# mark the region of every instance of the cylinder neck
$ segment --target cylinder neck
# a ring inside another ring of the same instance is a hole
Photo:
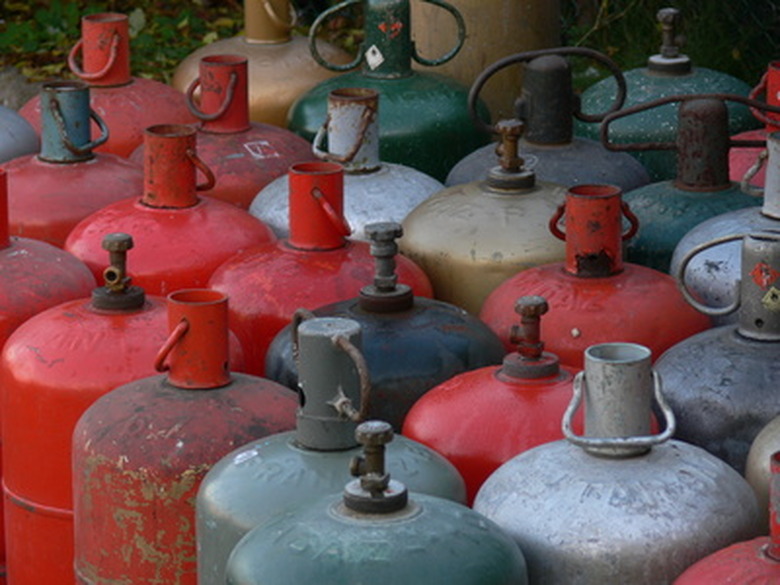
[[[517,350],[507,355],[504,359],[500,373],[511,378],[522,379],[537,379],[556,375],[561,372],[558,357],[550,353],[544,352],[544,344],[541,338],[541,316],[550,310],[546,299],[540,296],[526,296],[520,298],[515,305],[515,310],[521,318],[520,326],[514,325],[510,333],[510,342],[517,345]]]
[[[567,192],[565,206],[566,248],[565,271],[578,277],[589,278],[608,277],[619,273],[623,270],[622,247],[622,214],[621,191],[618,187],[607,185],[583,185],[573,187]]]
[[[345,245],[345,237],[349,232],[344,219],[343,202],[343,168],[340,164],[328,162],[293,163],[288,172],[289,188],[289,244],[295,248],[314,251],[340,248]]]
[[[643,346],[627,343],[608,343],[589,347],[585,352],[585,381],[584,396],[585,418],[585,436],[596,438],[622,438],[644,436],[650,434],[651,408],[654,386],[650,350]],[[598,451],[594,455],[624,457],[639,455],[648,451],[649,447],[644,448],[615,446],[612,451]]]
[[[679,116],[677,142],[677,177],[675,185],[682,189],[692,191],[713,191],[725,189],[731,185],[728,172],[728,155],[730,144],[728,129],[728,112],[725,104],[722,100],[706,98],[682,102],[679,106]]]
[[[199,200],[197,195],[196,138],[196,130],[190,126],[178,125],[157,125],[146,128],[144,139],[144,190],[142,201],[147,206],[159,208],[184,208],[196,205]]]
[[[361,348],[361,327],[356,321],[342,318],[314,318],[302,322],[297,329],[297,361],[301,402],[297,415],[296,442],[305,448],[322,451],[329,451],[349,449],[356,446],[355,432],[357,424],[340,412],[336,405],[345,399],[355,406],[360,404],[360,382],[358,373],[350,356],[333,341],[338,337],[344,338],[357,348]]]
[[[41,149],[38,156],[40,160],[55,163],[74,163],[86,161],[95,157],[90,147],[90,92],[88,84],[78,81],[58,81],[44,84],[40,95],[41,115]]]
[[[0,249],[5,249],[10,246],[9,225],[8,200],[8,182],[6,170],[0,168]]]
[[[365,22],[364,59],[363,74],[370,77],[381,78],[405,77],[412,74],[412,48],[409,0],[365,0]]]
[[[651,56],[648,60],[648,69],[653,72],[669,75],[678,76],[689,74],[693,68],[690,58],[680,52],[680,38],[677,32],[680,21],[680,15],[679,10],[672,8],[663,8],[658,11],[656,17],[661,28],[662,40],[659,54]]]
[[[772,454],[770,461],[770,484],[769,488],[770,498],[769,506],[770,522],[770,530],[769,541],[766,550],[766,555],[775,561],[780,562],[780,460],[780,451]]]
[[[251,43],[267,44],[288,42],[291,38],[291,31],[294,21],[290,0],[244,0],[245,34],[246,40]]]
[[[118,13],[99,13],[82,17],[82,35],[83,71],[79,76],[94,86],[119,86],[131,83],[130,64],[129,22],[127,15]]]
[[[171,334],[158,359],[163,365],[157,369],[168,370],[167,379],[171,385],[184,389],[201,390],[222,387],[230,383],[228,344],[228,317],[227,296],[213,289],[184,289],[170,294],[167,299],[169,329]]]
[[[375,260],[375,271],[373,284],[363,287],[360,292],[359,301],[360,308],[367,311],[384,313],[406,311],[414,305],[414,297],[410,286],[397,283],[396,264],[395,258],[398,253],[398,246],[395,240],[404,234],[400,224],[392,222],[371,223],[365,227],[365,233],[371,239],[370,252]]]
[[[245,131],[250,127],[247,58],[236,55],[212,55],[201,58],[199,66],[200,98],[200,111],[206,115],[201,126],[202,131],[214,133],[233,133]]]
[[[762,214],[773,219],[780,220],[780,132],[772,132],[767,135],[767,145],[768,157],[766,163],[766,169],[765,184],[762,208]]]
[[[361,88],[342,88],[331,91],[328,97],[328,151],[335,161],[343,165],[346,173],[365,173],[378,170],[381,165],[379,154],[379,138],[378,119],[379,93],[373,89]]]
[[[143,289],[137,286],[133,286],[127,270],[127,253],[134,245],[131,235],[124,233],[119,232],[107,234],[102,241],[102,248],[109,253],[109,265],[103,272],[104,286],[93,289],[92,294],[92,306],[97,309],[105,311],[127,311],[140,309],[145,304],[145,293]]]
[[[780,61],[773,61],[769,63],[766,75],[766,104],[773,106],[780,106]],[[766,127],[766,132],[774,132],[780,130],[780,114],[765,112],[765,116],[771,120],[774,120],[778,123],[774,124],[767,123]]]
[[[746,338],[764,341],[780,341],[780,241],[779,236],[752,234],[744,237],[742,247],[742,270],[739,295],[740,301],[737,331]]]
[[[569,144],[573,137],[573,125],[574,97],[571,70],[565,58],[555,55],[549,55],[532,60],[525,68],[521,97],[516,101],[517,117],[525,122],[524,138],[529,142],[537,144]]]

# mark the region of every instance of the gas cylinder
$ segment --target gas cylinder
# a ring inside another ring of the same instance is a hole
[[[415,208],[403,221],[404,237],[400,242],[401,252],[421,266],[433,283],[435,298],[460,306],[473,314],[477,314],[489,293],[510,276],[530,267],[564,259],[564,245],[547,230],[548,221],[565,197],[565,188],[558,184],[536,181],[535,172],[524,169],[524,159],[518,156],[517,144],[524,125],[518,120],[506,120],[495,125],[502,138],[499,165],[492,168],[485,180],[449,187],[435,194]]]
[[[489,477],[478,493],[473,509],[496,522],[515,539],[527,558],[530,582],[563,585],[601,584],[606,585],[667,585],[691,564],[720,548],[760,533],[756,500],[748,484],[734,470],[704,450],[680,441],[670,440],[675,428],[674,416],[661,393],[661,376],[652,372],[650,349],[629,342],[593,345],[585,351],[585,370],[575,377],[573,398],[562,420],[566,439],[535,447],[511,459]],[[666,420],[664,432],[650,435],[650,412],[653,393]],[[585,436],[572,432],[572,416],[585,396]]]
[[[152,294],[166,294],[182,288],[204,286],[217,267],[229,258],[247,248],[276,240],[271,230],[247,212],[223,201],[197,195],[198,191],[208,191],[215,183],[214,175],[196,153],[196,131],[194,127],[178,125],[160,125],[147,128],[144,152],[144,181],[141,195],[127,198],[102,208],[79,222],[69,234],[65,248],[83,261],[98,275],[100,270],[100,242],[104,233],[119,230],[134,234],[137,246],[134,255],[134,280]],[[197,183],[197,170],[205,175],[205,182]]]
[[[314,159],[310,144],[291,132],[268,124],[250,123],[248,113],[247,58],[239,55],[215,55],[204,56],[201,60],[199,76],[194,79],[187,92],[187,103],[191,111],[201,122],[198,127],[197,148],[198,157],[211,169],[217,182],[207,195],[248,209],[258,190],[286,172],[290,164]],[[143,144],[132,153],[131,160],[143,163]],[[193,93],[200,89],[200,103],[196,105]]]
[[[658,360],[657,367],[667,382],[667,397],[678,417],[677,438],[702,447],[743,473],[750,444],[764,426],[780,413],[780,398],[775,390],[780,372],[780,261],[780,233],[756,232],[745,236],[741,234],[724,236],[693,248],[681,262],[678,274],[683,292],[690,303],[705,314],[715,315],[738,311],[738,324],[717,327],[693,336],[669,348]],[[704,305],[692,297],[680,275],[684,273],[687,263],[698,251],[722,242],[742,239],[741,277],[740,288],[735,300],[727,306],[715,308]]]
[[[762,207],[754,206],[725,213],[711,218],[697,225],[683,236],[675,248],[671,261],[670,274],[678,274],[681,261],[693,248],[722,236],[780,228],[780,160],[780,131],[767,134],[768,165],[766,187],[762,189],[751,186],[746,180],[742,185],[743,191],[763,195]],[[688,261],[684,276],[687,288],[696,299],[712,306],[726,306],[734,301],[740,275],[740,255],[741,245],[739,241],[732,241],[700,252]],[[736,323],[736,313],[713,317],[714,322],[720,325]]]
[[[322,495],[312,502],[282,513],[266,523],[255,528],[239,541],[229,558],[227,568],[227,583],[234,585],[325,583],[354,583],[426,585],[441,583],[452,585],[523,585],[527,583],[525,562],[522,554],[513,541],[493,523],[460,504],[432,496],[409,492],[404,484],[390,477],[385,465],[385,445],[393,439],[392,425],[383,421],[369,421],[357,426],[355,438],[364,445],[364,455],[359,465],[349,467],[360,478],[347,483],[342,494]]]
[[[364,286],[357,297],[318,307],[309,314],[320,317],[344,317],[357,321],[363,328],[362,343],[372,385],[371,401],[367,416],[386,420],[399,432],[405,416],[414,403],[430,389],[462,372],[500,363],[504,355],[502,343],[486,325],[462,309],[444,302],[415,296],[408,285],[398,284],[395,269],[398,249],[395,240],[402,235],[401,226],[391,221],[366,225],[366,233],[371,239],[371,253],[375,260],[375,272],[372,284]],[[266,376],[293,388],[298,388],[298,378],[294,355],[293,329],[300,317],[274,337],[266,356]]]
[[[468,89],[451,78],[438,74],[411,70],[411,60],[430,66],[447,62],[460,50],[465,38],[465,28],[460,12],[442,0],[423,0],[449,11],[458,23],[458,38],[455,47],[439,58],[429,59],[418,55],[411,38],[410,0],[346,0],[321,13],[311,26],[309,39],[313,57],[323,66],[335,71],[345,71],[363,62],[362,69],[320,83],[299,97],[289,111],[288,127],[311,142],[327,115],[327,97],[331,90],[346,87],[362,87],[377,90],[382,97],[382,124],[379,130],[380,157],[384,161],[412,166],[442,182],[455,163],[467,154],[489,142],[489,135],[470,121],[467,102]],[[363,6],[365,38],[354,61],[345,65],[331,64],[319,53],[314,41],[319,27],[334,14],[353,5]],[[479,114],[486,119],[490,117],[484,103],[480,103]]]
[[[628,154],[610,152],[597,141],[573,137],[573,117],[584,118],[599,122],[610,112],[619,109],[625,98],[625,81],[618,66],[606,56],[590,49],[563,47],[515,54],[493,63],[476,78],[469,93],[469,106],[474,122],[495,133],[495,128],[486,126],[477,116],[474,106],[486,83],[509,65],[526,62],[521,93],[515,104],[516,116],[526,124],[518,147],[528,169],[534,171],[540,180],[568,185],[600,183],[614,184],[626,191],[648,183],[649,176],[640,163]],[[563,56],[583,56],[599,61],[608,67],[617,81],[620,90],[609,110],[597,115],[586,115],[581,112],[578,99],[573,92],[571,68]],[[486,145],[465,157],[453,167],[447,178],[447,186],[483,179],[491,167],[495,165],[495,145]]]
[[[680,52],[678,32],[680,17],[679,9],[663,8],[656,13],[662,35],[662,42],[659,53],[648,57],[647,67],[634,69],[624,72],[627,84],[626,108],[675,94],[729,93],[747,96],[751,88],[744,82],[727,74],[703,67],[694,67],[690,58]],[[613,139],[615,143],[649,142],[671,142],[678,134],[678,118],[675,106],[668,104],[651,112],[647,111],[616,123],[612,131]],[[677,162],[673,153],[663,150],[643,151],[633,153],[646,169],[654,182],[675,179]],[[582,110],[588,113],[602,111],[614,98],[616,91],[614,80],[608,77],[587,89],[581,94]],[[758,123],[744,104],[734,103],[729,106],[727,135],[732,135],[757,127]],[[599,124],[575,122],[575,134],[598,140],[600,129]]]
[[[275,335],[292,320],[294,312],[300,308],[313,309],[322,305],[354,297],[371,277],[373,262],[367,243],[345,239],[351,230],[343,217],[343,166],[328,161],[292,164],[289,171],[290,238],[250,249],[228,260],[216,270],[209,281],[209,286],[230,295],[231,326],[240,339],[247,354],[248,372],[260,375],[264,373],[266,352]],[[399,279],[410,286],[416,295],[431,296],[431,286],[423,271],[410,260],[398,257]]]
[[[763,147],[745,147],[732,148],[729,153],[729,173],[731,181],[742,182],[747,172],[751,172],[749,184],[756,187],[763,187],[765,183],[765,172],[763,168],[752,170],[766,156]],[[773,61],[768,64],[767,70],[757,85],[748,96],[756,100],[763,93],[768,104],[774,106],[780,106],[780,61]],[[780,116],[755,109],[752,114],[760,121],[764,123],[764,127],[759,129],[744,131],[732,137],[736,140],[757,140],[766,141],[771,133],[780,130]]]
[[[361,327],[355,320],[324,316],[302,322],[298,329],[298,363],[301,395],[295,431],[273,435],[247,444],[233,451],[216,463],[202,481],[197,498],[197,528],[199,585],[224,585],[225,567],[230,552],[241,538],[254,527],[265,523],[276,514],[312,500],[319,494],[337,492],[349,479],[348,464],[360,454],[355,430],[373,396],[366,363],[361,351]],[[444,457],[414,441],[398,436],[388,447],[388,471],[414,491],[464,503],[466,498],[465,485],[459,473]]]
[[[378,113],[379,95],[376,90],[364,88],[333,89],[328,96],[328,116],[314,140],[314,152],[320,159],[340,163],[344,168],[344,187],[345,217],[354,230],[352,238],[367,239],[364,230],[367,223],[380,220],[401,222],[413,208],[434,193],[445,188],[442,183],[411,167],[381,161],[379,157]],[[270,226],[279,237],[287,237],[289,233],[288,181],[286,176],[282,176],[259,192],[249,211]],[[322,147],[325,135],[329,138],[327,152]]]
[[[247,58],[249,67],[249,116],[253,122],[270,124],[285,128],[289,108],[295,99],[318,83],[333,77],[335,73],[321,67],[312,59],[307,39],[292,31],[297,22],[297,13],[289,0],[244,0],[244,34],[227,39],[221,39],[201,47],[184,59],[175,70],[171,85],[185,93],[199,73],[199,63],[202,58],[210,55],[229,54],[241,55]],[[351,59],[350,55],[333,45],[322,40],[317,40],[318,51],[329,61],[341,64],[346,63]]]
[[[111,234],[103,239],[110,256],[110,264],[105,271],[105,286],[94,289],[92,297],[69,301],[44,311],[26,321],[9,337],[2,354],[0,369],[3,405],[3,485],[5,500],[8,573],[9,582],[21,585],[40,583],[70,585],[74,584],[73,563],[71,465],[71,434],[80,415],[100,396],[119,384],[154,373],[152,364],[159,345],[167,338],[163,299],[145,295],[143,289],[132,285],[126,271],[126,255],[133,242],[127,234]]]
[[[28,154],[36,153],[40,147],[40,141],[35,131],[29,123],[15,111],[0,105],[0,163]]]
[[[547,298],[551,308],[545,319],[547,346],[565,364],[581,368],[583,351],[590,345],[617,340],[645,344],[657,355],[677,342],[710,327],[710,320],[687,304],[671,276],[643,266],[622,262],[622,243],[636,233],[637,220],[625,202],[621,202],[621,193],[617,187],[606,185],[583,185],[570,188],[564,203],[549,222],[551,232],[566,242],[566,262],[546,264],[525,270],[506,280],[492,292],[483,305],[480,317],[504,342],[507,349],[511,349],[510,331],[515,318],[511,305],[520,295],[538,295]],[[622,215],[629,220],[631,227],[622,234]],[[562,217],[565,221],[565,233],[557,226]]]
[[[127,15],[118,13],[99,13],[82,16],[82,37],[73,47],[68,57],[68,64],[72,72],[83,81],[88,82],[91,89],[90,102],[91,106],[105,122],[111,135],[95,150],[127,157],[143,142],[145,128],[157,124],[188,124],[196,121],[187,109],[183,94],[169,86],[154,80],[130,76],[129,20]],[[26,103],[19,111],[39,133],[43,125],[40,99],[36,97]],[[82,52],[83,62],[80,66],[77,59],[78,52]],[[93,125],[93,136],[96,129]]]
[[[109,204],[125,198],[141,189],[143,184],[143,168],[114,154],[92,152],[107,139],[108,131],[100,116],[90,108],[90,88],[82,81],[60,81],[43,84],[41,95],[42,141],[39,154],[18,157],[2,165],[8,174],[9,192],[10,229],[12,234],[41,240],[62,248],[68,234],[78,222],[94,212]],[[103,132],[96,140],[90,142],[89,119],[97,120]]]
[[[526,296],[516,301],[515,310],[521,317],[521,326],[513,325],[511,337],[517,349],[506,355],[501,366],[488,366],[459,374],[431,389],[412,406],[404,421],[403,434],[432,448],[449,459],[462,474],[466,482],[470,504],[489,475],[510,458],[534,446],[563,438],[559,422],[570,399],[570,389],[574,371],[560,364],[557,356],[545,351],[540,336],[540,318],[549,309],[544,297]],[[581,420],[578,420],[577,431],[581,433]]]
[[[772,472],[770,462],[774,453],[780,449],[780,416],[774,418],[765,426],[760,431],[751,444],[745,466],[744,476],[753,489],[757,498],[760,510],[764,523],[770,522],[769,510],[771,505],[770,496],[770,484],[772,480]]]
[[[760,200],[744,193],[738,184],[730,181],[728,175],[728,149],[737,142],[730,141],[727,132],[727,112],[725,101],[745,103],[757,107],[769,108],[764,104],[736,95],[703,94],[670,96],[608,115],[602,125],[602,142],[611,150],[673,149],[677,152],[677,178],[673,181],[660,181],[636,189],[626,194],[625,199],[639,219],[640,228],[636,238],[628,244],[626,255],[629,261],[667,272],[669,271],[673,250],[683,236],[699,223],[722,213],[759,204]],[[655,110],[659,104],[680,102],[676,142],[619,144],[611,142],[611,125],[614,120],[645,110]]]
[[[737,543],[716,552],[695,563],[674,581],[674,585],[727,585],[740,583],[754,585],[773,585],[780,582],[780,520],[778,516],[780,509],[780,452],[774,452],[765,465],[772,470],[771,500],[769,504],[769,522],[770,532],[769,536],[762,536],[749,541]]]
[[[78,582],[87,585],[110,583],[196,585],[195,499],[201,481],[212,465],[241,444],[294,428],[296,399],[288,390],[268,380],[229,371],[227,296],[209,289],[185,289],[170,294],[167,299],[169,335],[153,362],[156,369],[165,374],[134,380],[104,395],[84,412],[73,432],[73,469],[75,568]]]

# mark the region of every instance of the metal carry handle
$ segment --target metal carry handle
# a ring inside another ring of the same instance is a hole
[[[204,191],[212,189],[216,183],[216,179],[214,174],[211,169],[207,166],[205,162],[200,159],[194,149],[187,149],[186,156],[205,177],[207,182],[196,184],[196,191]]]
[[[297,25],[298,19],[298,15],[291,3],[288,4],[288,11],[289,21],[286,21],[280,17],[269,0],[263,0],[263,7],[272,22],[276,25],[289,31],[293,29]]]
[[[362,44],[359,49],[357,56],[352,62],[342,65],[332,63],[323,58],[318,49],[316,44],[317,32],[322,23],[336,13],[355,4],[362,4],[364,0],[346,0],[324,11],[318,16],[310,27],[308,40],[310,52],[315,61],[321,66],[333,71],[344,72],[359,66],[363,58]]]
[[[748,95],[749,98],[758,100],[759,95],[766,92],[768,83],[769,71],[765,71],[758,84],[752,89]],[[767,125],[770,125],[776,127],[780,127],[780,120],[773,119],[766,115],[765,112],[757,108],[751,108],[751,112],[756,119]]]
[[[155,359],[154,364],[155,369],[159,372],[169,371],[170,367],[165,361],[172,350],[183,337],[189,329],[189,323],[184,317],[170,333],[168,338],[158,352]]]
[[[585,379],[585,371],[581,371],[575,377],[573,384],[573,397],[564,414],[562,422],[562,430],[566,439],[577,446],[592,450],[612,451],[616,449],[637,450],[644,450],[671,439],[676,429],[676,418],[671,408],[663,395],[661,376],[653,370],[654,396],[664,417],[666,428],[662,433],[655,435],[628,437],[587,437],[576,435],[572,428],[573,416],[581,404],[583,393],[583,383]]]
[[[89,81],[94,81],[105,77],[115,64],[118,53],[118,49],[121,36],[115,30],[111,43],[109,58],[103,68],[98,71],[91,73],[87,73],[80,68],[76,60],[76,56],[83,47],[83,38],[78,41],[73,47],[69,53],[67,61],[72,72],[82,79]]]
[[[89,111],[91,119],[95,121],[98,126],[101,133],[98,138],[81,146],[76,146],[70,139],[67,134],[67,130],[58,100],[52,96],[49,101],[49,105],[60,137],[67,149],[72,153],[76,155],[82,155],[87,154],[93,149],[105,143],[108,139],[109,135],[109,131],[107,126],[103,119],[91,108]]]
[[[414,44],[412,46],[412,57],[417,63],[427,66],[436,66],[441,65],[449,61],[456,56],[463,46],[466,36],[466,27],[464,18],[458,10],[450,4],[441,0],[421,0],[444,9],[450,13],[454,18],[456,22],[458,37],[455,46],[442,56],[437,59],[428,59],[423,57],[418,53]]]
[[[621,209],[624,216],[629,220],[630,224],[629,228],[622,234],[622,240],[625,241],[631,239],[637,233],[639,225],[639,221],[637,217],[631,210],[627,202],[621,200]],[[548,227],[552,234],[557,238],[564,241],[566,240],[566,233],[559,228],[558,224],[565,214],[566,204],[562,203],[558,207],[555,213],[549,222]]]
[[[314,188],[310,193],[313,198],[315,198],[324,212],[331,225],[336,231],[337,234],[347,238],[352,233],[352,229],[345,217],[337,212],[319,188]]]
[[[745,173],[740,182],[740,190],[745,194],[756,197],[764,197],[765,188],[751,185],[750,181],[766,163],[768,156],[768,150],[764,148],[758,155],[754,163]]]
[[[322,149],[322,144],[327,133],[327,129],[331,119],[330,113],[328,114],[324,123],[318,130],[312,142],[312,152],[319,158],[323,160],[344,164],[352,161],[364,143],[367,132],[373,122],[376,118],[377,110],[366,106],[361,116],[361,125],[354,143],[348,152],[343,155],[337,155],[329,152]]]
[[[560,48],[543,49],[518,53],[506,57],[495,62],[480,73],[470,88],[468,99],[468,106],[471,117],[476,126],[487,132],[496,133],[495,126],[486,124],[478,115],[476,107],[480,91],[490,77],[505,67],[517,63],[527,62],[539,57],[551,55],[566,56],[566,55],[586,57],[600,62],[607,67],[615,78],[618,88],[617,94],[611,106],[604,112],[600,114],[586,114],[578,107],[573,113],[575,117],[586,122],[601,122],[607,115],[620,109],[625,102],[627,87],[624,75],[616,63],[604,55],[594,50],[580,47],[558,47]]]
[[[234,98],[235,89],[238,80],[238,76],[235,72],[231,72],[224,99],[217,111],[211,114],[207,114],[201,111],[194,102],[194,94],[196,90],[201,84],[200,77],[196,77],[191,83],[186,91],[186,104],[191,114],[202,121],[213,121],[223,117]]]
[[[603,119],[600,129],[600,140],[607,149],[614,151],[676,150],[677,146],[676,142],[619,143],[609,143],[609,125],[617,119],[674,102],[683,102],[707,99],[714,99],[733,102],[775,113],[780,113],[780,106],[772,106],[754,99],[735,94],[719,93],[711,93],[709,94],[678,94],[655,99],[610,113]],[[728,144],[733,147],[762,147],[766,145],[766,140],[746,140],[740,139],[736,140],[732,138]]]

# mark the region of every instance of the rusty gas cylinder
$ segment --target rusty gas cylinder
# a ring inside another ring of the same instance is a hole
[[[199,73],[187,90],[187,103],[194,116],[199,119],[197,142],[197,156],[210,168],[217,183],[206,194],[248,210],[257,192],[278,177],[285,175],[290,164],[315,159],[309,143],[291,132],[272,125],[249,122],[248,95],[247,58],[241,55],[213,54],[201,58]],[[131,160],[143,162],[143,145],[133,152]],[[200,96],[197,104],[193,96],[197,90]]]
[[[296,319],[275,337],[266,354],[266,375],[294,389],[298,387],[298,373],[294,358],[296,321],[309,317],[342,317],[355,320],[362,325],[362,345],[372,384],[371,403],[367,409],[369,418],[383,419],[400,432],[406,414],[415,402],[433,387],[462,372],[500,363],[504,353],[501,341],[485,324],[459,307],[441,301],[415,296],[408,284],[399,284],[395,269],[399,256],[396,241],[403,233],[400,225],[391,221],[368,224],[365,232],[371,239],[371,253],[375,260],[375,273],[372,281],[361,288],[359,296],[320,306],[305,315],[296,312]]]
[[[593,344],[617,340],[648,345],[656,356],[670,346],[709,327],[710,320],[687,304],[671,276],[643,266],[622,262],[622,244],[636,232],[637,220],[625,202],[621,202],[621,192],[617,187],[605,185],[583,185],[570,188],[565,202],[550,221],[549,227],[556,236],[566,241],[566,260],[562,263],[547,264],[523,271],[508,279],[493,291],[484,304],[480,316],[503,340],[507,349],[511,348],[509,333],[514,318],[512,302],[521,295],[539,295],[548,299],[550,310],[545,319],[547,347],[567,365],[581,367],[584,350]],[[624,214],[632,224],[626,233],[622,232],[622,218]],[[559,230],[558,221],[565,216],[566,232]]]
[[[271,230],[247,212],[223,201],[197,195],[199,191],[207,191],[214,185],[215,177],[195,152],[197,136],[195,128],[178,125],[161,125],[147,128],[144,155],[144,182],[142,195],[123,199],[94,213],[79,223],[68,236],[65,248],[85,262],[97,275],[100,270],[100,240],[105,232],[122,231],[133,234],[136,245],[133,261],[135,281],[152,294],[166,294],[182,288],[205,286],[212,273],[224,261],[247,248],[276,240]],[[206,182],[197,183],[197,171],[205,174]]]
[[[575,370],[561,365],[557,356],[545,351],[540,334],[540,320],[549,308],[546,300],[538,295],[519,298],[514,308],[521,318],[521,326],[513,325],[510,339],[517,349],[505,356],[502,366],[489,366],[456,375],[427,392],[414,404],[404,420],[403,434],[428,446],[445,456],[457,467],[466,481],[469,503],[473,501],[482,483],[502,464],[521,452],[541,444],[563,438],[560,421],[571,397],[571,384]],[[579,414],[574,428],[581,432],[582,420]]]
[[[111,153],[95,153],[96,148],[108,138],[108,131],[102,119],[90,106],[90,89],[86,83],[79,81],[60,81],[43,84],[41,94],[42,141],[40,153],[16,158],[1,165],[8,172],[10,228],[12,234],[41,240],[62,248],[69,233],[79,221],[103,207],[139,192],[143,184],[143,169],[138,165]],[[89,125],[90,118],[97,120],[103,132],[97,139],[90,141]]]
[[[239,337],[245,350],[250,373],[263,374],[266,352],[275,335],[292,320],[294,312],[300,308],[313,309],[322,305],[354,297],[371,277],[374,261],[367,243],[345,239],[352,232],[343,215],[343,168],[340,164],[328,162],[294,164],[289,171],[289,203],[290,215],[289,238],[254,248],[232,258],[217,269],[209,281],[209,286],[230,295],[231,326]],[[416,295],[431,296],[431,286],[424,272],[409,259],[398,257],[398,280],[409,285]]]
[[[294,428],[297,400],[288,390],[271,381],[229,371],[227,296],[209,289],[186,289],[169,294],[167,302],[170,335],[152,361],[156,369],[167,373],[129,382],[107,393],[84,412],[73,432],[73,472],[75,567],[78,582],[88,585],[113,582],[140,584],[196,585],[195,498],[201,480],[214,463],[241,444]]]
[[[188,124],[196,121],[187,108],[183,94],[159,81],[130,76],[130,65],[129,18],[126,14],[106,12],[82,16],[82,37],[73,47],[68,57],[68,64],[72,72],[91,87],[90,104],[105,122],[110,134],[107,140],[95,150],[127,157],[143,142],[144,129],[154,124]],[[20,113],[40,132],[42,125],[42,104],[38,98],[33,98],[20,109]],[[83,64],[78,65],[77,56],[81,51]]]

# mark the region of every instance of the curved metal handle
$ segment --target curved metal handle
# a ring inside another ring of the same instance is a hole
[[[234,98],[235,88],[238,80],[238,76],[235,72],[231,72],[224,99],[217,111],[211,114],[207,114],[198,109],[194,101],[194,92],[200,85],[200,78],[196,77],[191,83],[186,91],[186,103],[189,110],[195,117],[203,121],[213,121],[222,117],[228,109]]]
[[[766,190],[762,187],[750,185],[750,180],[756,175],[766,162],[768,158],[768,150],[764,148],[758,155],[754,163],[746,172],[740,182],[740,190],[745,194],[756,197],[763,197]]]
[[[203,175],[207,178],[205,183],[196,184],[196,191],[204,191],[212,189],[216,185],[216,180],[215,176],[209,167],[197,155],[196,151],[192,149],[187,149],[186,153],[187,157]]]
[[[614,151],[676,150],[676,142],[616,143],[609,143],[609,125],[614,121],[623,117],[671,103],[692,101],[704,99],[714,99],[733,102],[775,113],[780,113],[780,106],[772,106],[747,97],[735,94],[715,93],[705,94],[676,94],[641,103],[609,114],[603,119],[600,129],[600,140],[607,149]],[[766,145],[766,140],[754,140],[730,139],[729,145],[733,147],[762,147]]]
[[[581,403],[583,394],[583,382],[585,378],[585,372],[581,371],[575,377],[573,384],[573,397],[564,414],[562,422],[562,430],[566,439],[576,445],[587,449],[612,451],[616,449],[637,450],[644,450],[668,440],[673,436],[676,429],[676,418],[671,408],[663,395],[661,377],[657,372],[653,370],[654,390],[654,395],[657,402],[665,419],[666,427],[662,433],[655,435],[628,437],[584,437],[575,434],[572,428],[572,422],[574,414]]]
[[[768,83],[769,71],[766,71],[762,76],[759,82],[750,92],[747,96],[751,99],[757,100],[759,95],[766,92]],[[780,120],[770,118],[760,109],[751,107],[751,112],[756,119],[767,125],[776,127],[780,127]]]
[[[263,6],[271,21],[278,26],[284,28],[288,31],[295,27],[298,21],[298,15],[291,3],[288,3],[289,22],[287,22],[278,15],[270,1],[271,0],[263,0]]]
[[[352,233],[352,229],[344,216],[339,214],[333,207],[324,195],[318,188],[314,188],[311,192],[312,197],[316,199],[322,209],[325,213],[329,221],[338,234],[347,237]]]
[[[740,292],[740,279],[735,282],[735,300],[729,305],[719,308],[706,306],[695,299],[688,289],[685,280],[685,273],[688,265],[693,258],[699,253],[712,247],[733,241],[742,239],[749,234],[742,233],[723,236],[698,245],[690,249],[683,258],[673,276],[677,280],[679,289],[687,302],[699,311],[707,315],[714,316],[723,316],[735,312],[739,307],[741,303]]]
[[[376,117],[376,109],[365,107],[361,116],[361,125],[358,131],[356,139],[349,151],[343,155],[337,155],[329,152],[322,149],[322,143],[331,119],[329,113],[324,123],[318,130],[312,142],[312,152],[319,158],[323,160],[341,163],[342,164],[352,162],[354,158],[364,143],[367,132]]]
[[[565,55],[588,57],[600,62],[606,66],[615,78],[618,88],[618,92],[611,106],[604,112],[600,114],[586,114],[577,108],[573,114],[579,119],[586,122],[601,122],[607,115],[620,109],[625,102],[627,87],[624,75],[616,63],[604,55],[594,50],[580,47],[558,47],[560,48],[543,49],[518,53],[498,60],[481,72],[472,85],[469,92],[468,101],[469,112],[474,123],[480,128],[488,132],[496,133],[495,126],[486,124],[478,115],[476,107],[480,91],[489,78],[502,69],[516,63],[527,62],[539,57],[551,55],[567,56]]]
[[[466,27],[464,18],[456,8],[443,0],[422,0],[425,2],[437,6],[446,10],[455,18],[458,38],[454,47],[442,56],[437,59],[428,59],[423,57],[417,52],[416,47],[412,44],[412,58],[421,65],[430,66],[437,66],[446,63],[456,56],[463,46],[466,36]]]
[[[359,49],[356,58],[351,62],[347,64],[341,65],[334,64],[327,61],[322,57],[317,48],[316,43],[317,30],[327,18],[340,11],[354,4],[362,4],[363,0],[346,0],[326,10],[319,15],[312,24],[309,31],[309,46],[310,52],[315,61],[321,66],[330,70],[341,72],[350,70],[358,66],[363,58],[362,44]]]
[[[349,399],[343,394],[330,404],[342,415],[356,422],[361,422],[367,418],[370,404],[370,379],[368,365],[362,353],[348,338],[341,335],[336,335],[331,339],[335,346],[343,350],[352,360],[358,373],[360,385],[360,409],[356,410]]]
[[[627,202],[621,200],[621,209],[624,216],[630,223],[629,228],[622,234],[621,239],[624,241],[631,239],[637,233],[639,225],[639,221],[637,217],[631,210]],[[557,226],[565,213],[566,204],[562,202],[558,207],[549,222],[548,227],[552,234],[557,238],[564,241],[566,240],[566,233]]]
[[[49,101],[49,106],[57,128],[60,137],[67,149],[72,153],[76,155],[82,155],[87,154],[93,149],[103,144],[108,140],[109,132],[107,125],[104,121],[94,110],[90,108],[90,119],[94,120],[98,126],[101,133],[98,138],[81,146],[75,146],[67,135],[67,129],[57,98],[51,97]]]
[[[92,73],[88,73],[82,70],[76,61],[76,56],[83,47],[83,38],[78,41],[73,47],[70,52],[67,59],[70,70],[83,80],[92,81],[105,77],[115,64],[118,53],[118,49],[121,36],[115,32],[112,39],[108,61],[101,70]]]
[[[154,362],[154,366],[157,371],[162,372],[168,371],[170,367],[165,361],[172,350],[175,346],[189,330],[189,322],[183,318],[171,332],[169,336],[160,349],[157,354]]]

